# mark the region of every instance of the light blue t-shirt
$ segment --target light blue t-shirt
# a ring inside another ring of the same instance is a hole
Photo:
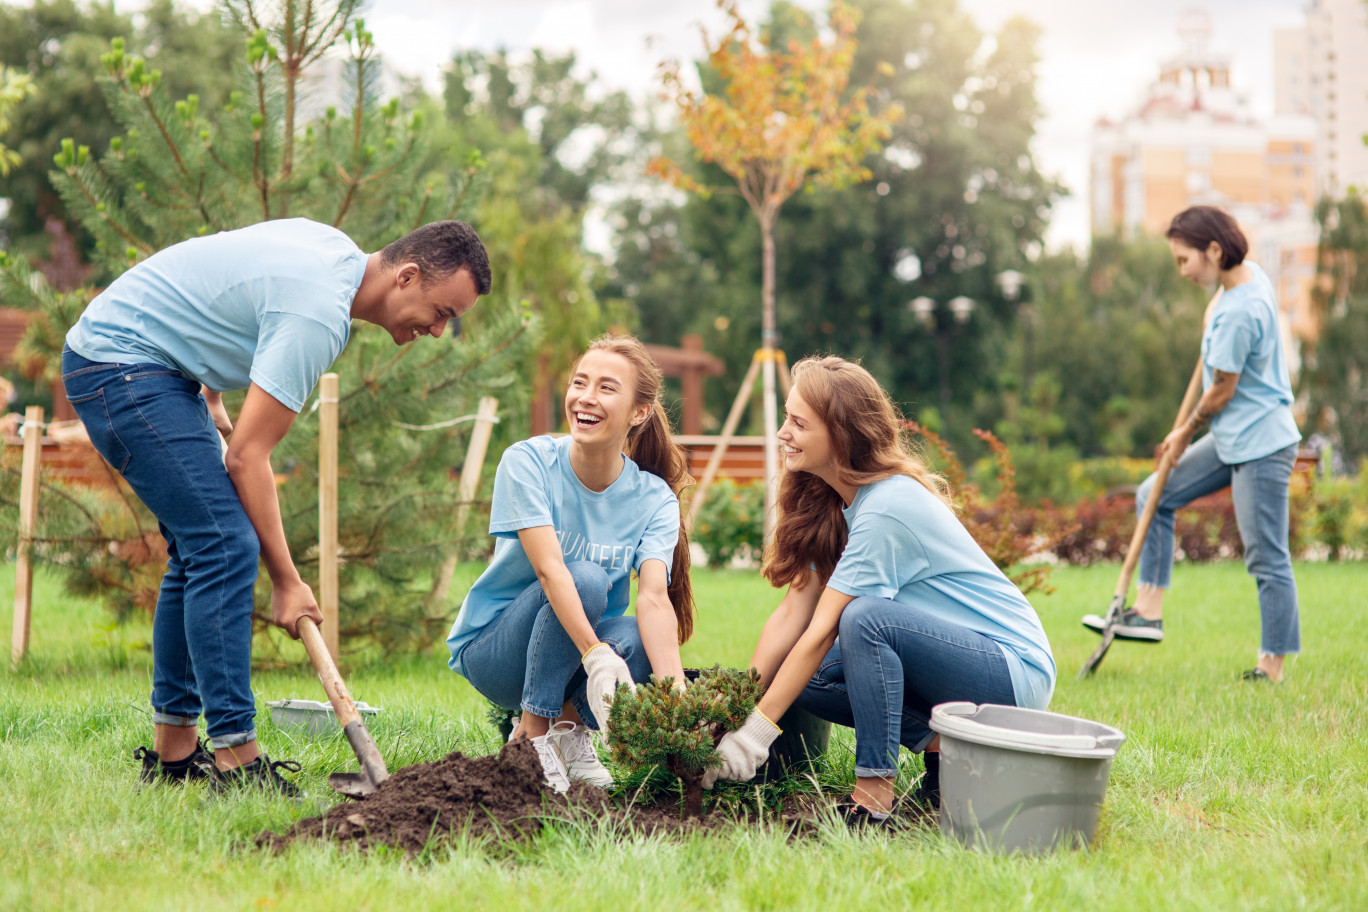
[[[1301,436],[1289,407],[1293,401],[1289,373],[1281,341],[1275,296],[1271,281],[1258,265],[1246,262],[1253,275],[1252,280],[1221,293],[1202,340],[1204,390],[1210,387],[1213,370],[1240,374],[1236,389],[1228,405],[1212,419],[1211,430],[1221,462],[1239,464],[1267,456],[1300,441]]]
[[[859,488],[851,505],[844,510],[848,531],[848,542],[827,586],[848,596],[884,598],[914,607],[978,633],[997,643],[1006,659],[1019,706],[1046,710],[1052,696],[1057,672],[1048,640],[1036,613],[1019,589],[997,568],[947,506],[919,482],[907,476],[895,476]]]
[[[652,558],[663,562],[668,576],[679,533],[681,507],[666,481],[641,469],[624,455],[622,473],[604,492],[592,492],[576,477],[569,460],[570,437],[541,436],[514,444],[506,450],[497,467],[489,532],[497,538],[492,560],[468,593],[446,642],[451,652],[450,666],[462,675],[461,651],[538,577],[516,533],[520,530],[542,526],[554,527],[566,562],[591,561],[606,569],[610,584],[605,617],[623,616],[629,606],[630,574]]]
[[[344,348],[349,336],[351,306],[364,274],[367,257],[345,234],[329,226],[304,219],[275,220],[174,244],[129,269],[93,300],[66,338],[67,344],[82,357],[101,363],[154,363],[175,369],[217,392],[242,389],[254,382],[289,409],[300,412],[315,384]]]

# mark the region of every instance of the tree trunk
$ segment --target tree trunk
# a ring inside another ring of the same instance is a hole
[[[703,804],[704,792],[701,775],[686,775],[680,777],[685,789],[683,819],[701,819],[703,815]]]
[[[704,794],[702,783],[702,772],[693,770],[685,766],[677,756],[670,756],[667,761],[668,769],[683,783],[685,792],[682,819],[699,819],[703,816],[702,809]]]

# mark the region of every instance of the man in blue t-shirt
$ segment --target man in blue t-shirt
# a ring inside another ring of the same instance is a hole
[[[303,219],[273,221],[176,244],[135,265],[95,298],[67,336],[62,372],[67,394],[97,449],[121,474],[159,521],[169,558],[154,618],[153,749],[138,748],[144,782],[208,779],[216,785],[255,784],[297,794],[257,746],[250,676],[252,593],[261,558],[273,583],[272,620],[295,638],[300,617],[322,620],[314,594],[300,576],[287,547],[270,459],[318,380],[346,345],[352,318],[382,326],[400,346],[425,335],[438,336],[491,288],[488,255],[473,228],[460,221],[427,224],[376,253],[366,254],[338,229]],[[246,388],[248,393],[235,423],[221,401],[221,392]],[[204,714],[212,754],[198,740],[198,717]]]

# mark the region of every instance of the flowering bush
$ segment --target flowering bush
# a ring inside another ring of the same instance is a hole
[[[760,481],[739,485],[728,479],[719,479],[710,485],[707,499],[702,506],[691,533],[691,539],[703,548],[707,556],[707,567],[714,568],[726,566],[736,557],[749,558],[759,556],[763,540],[764,486]]]

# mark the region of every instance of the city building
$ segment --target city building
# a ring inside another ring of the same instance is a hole
[[[1280,115],[1310,116],[1316,124],[1318,194],[1341,198],[1351,186],[1368,192],[1368,90],[1368,5],[1361,0],[1311,0],[1306,9],[1306,25],[1301,28],[1277,30],[1274,37],[1274,85],[1275,111]]]
[[[1192,205],[1215,205],[1229,211],[1240,223],[1251,243],[1250,258],[1265,269],[1277,289],[1288,340],[1314,336],[1310,292],[1315,274],[1317,232],[1312,212],[1318,193],[1316,162],[1317,124],[1309,114],[1290,112],[1259,119],[1231,77],[1231,55],[1211,50],[1212,21],[1204,11],[1190,10],[1179,19],[1180,52],[1160,64],[1158,76],[1131,112],[1117,121],[1102,119],[1095,125],[1092,140],[1090,195],[1093,234],[1119,233],[1126,237],[1161,236],[1175,214]],[[1294,375],[1298,371],[1297,346],[1288,345]]]

